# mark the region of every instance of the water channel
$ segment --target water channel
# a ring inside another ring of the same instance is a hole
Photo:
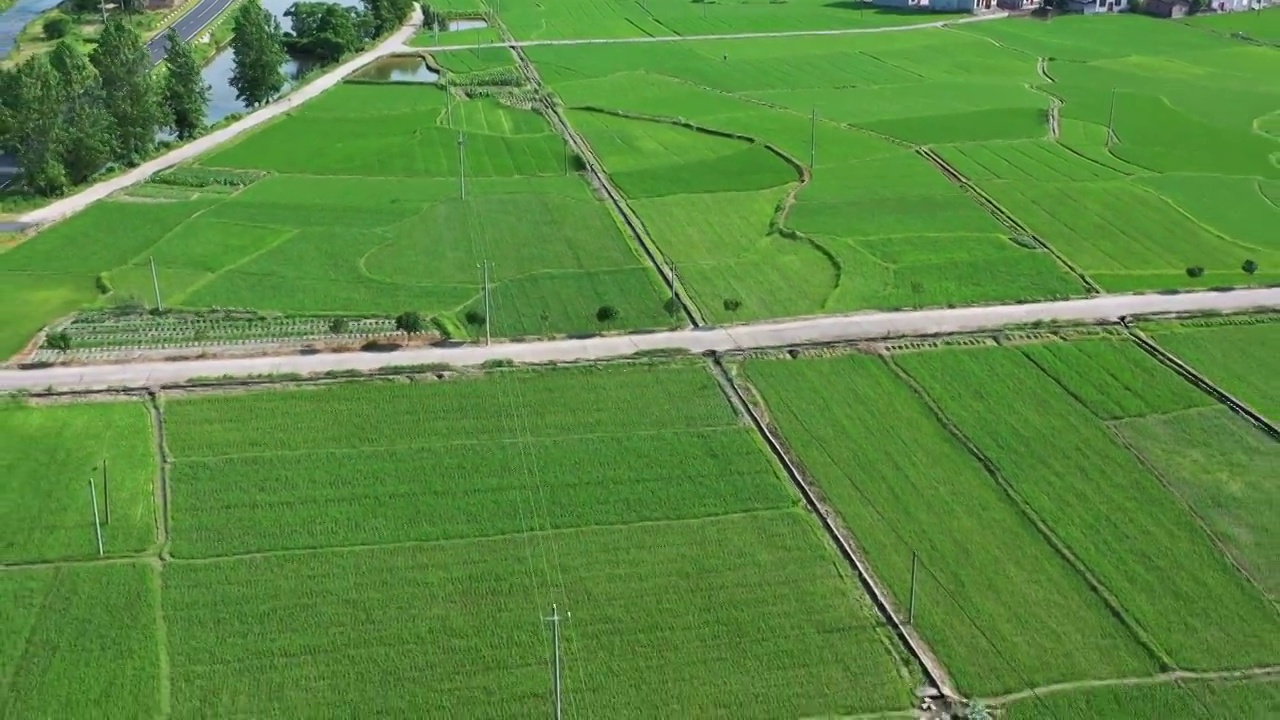
[[[51,9],[58,4],[61,0],[18,0],[15,4],[0,14],[0,59],[6,58],[13,49],[19,35],[24,27],[40,14]]]

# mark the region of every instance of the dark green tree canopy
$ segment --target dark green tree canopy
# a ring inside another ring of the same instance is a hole
[[[286,39],[289,51],[312,57],[326,64],[334,62],[346,54],[359,50],[363,45],[365,38],[361,30],[365,13],[358,10],[327,2],[299,2],[292,5],[284,14],[290,19],[292,32]]]
[[[254,107],[267,103],[279,94],[286,82],[282,67],[287,59],[279,22],[260,5],[259,0],[246,0],[235,13],[232,46],[235,67],[229,84],[237,90],[237,98],[249,106]]]
[[[151,74],[152,63],[144,42],[138,32],[118,17],[112,17],[108,21],[91,56],[91,60],[100,77],[108,111],[115,124],[117,161],[123,164],[137,164],[155,149],[155,138],[166,119],[159,86]]]
[[[204,126],[210,89],[203,79],[200,66],[194,55],[190,43],[182,39],[174,29],[170,28],[166,37],[168,48],[165,61],[166,71],[163,86],[163,98],[169,121],[169,127],[180,139],[185,140],[195,137]]]

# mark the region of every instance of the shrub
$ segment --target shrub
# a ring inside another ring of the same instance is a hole
[[[603,323],[612,321],[618,318],[620,314],[617,308],[611,305],[601,305],[596,312],[596,318],[598,321]]]
[[[402,313],[395,318],[395,325],[397,329],[411,335],[421,333],[424,328],[424,320],[420,313],[413,311],[407,311]]]
[[[42,345],[46,348],[64,352],[68,351],[72,348],[73,342],[70,334],[65,331],[58,331],[47,334]]]
[[[106,275],[104,274],[98,274],[95,279],[95,285],[97,290],[100,295],[108,295],[112,294],[113,290]]]
[[[1186,273],[1188,277],[1193,278],[1199,278],[1203,276],[1204,272],[1204,268],[1200,266],[1192,266],[1186,268]]]
[[[668,314],[673,316],[678,314],[680,310],[680,306],[678,301],[674,297],[670,297],[663,304],[664,311]]]
[[[486,321],[486,317],[484,313],[475,309],[465,311],[464,318],[466,324],[475,327],[483,327]]]
[[[1258,263],[1251,259],[1246,259],[1240,268],[1247,274],[1252,275],[1258,270]]]
[[[42,30],[44,37],[48,40],[57,40],[66,37],[70,34],[73,27],[73,21],[69,16],[59,13],[53,13],[42,23]]]
[[[331,320],[329,324],[329,331],[333,334],[344,334],[348,332],[350,328],[350,322],[345,318],[338,317]]]
[[[723,300],[723,306],[726,311],[735,312],[740,309],[742,304],[740,300],[733,298],[727,298]]]

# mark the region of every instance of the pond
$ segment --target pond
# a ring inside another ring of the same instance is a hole
[[[12,50],[22,29],[40,14],[52,8],[58,4],[60,0],[18,0],[15,4],[5,11],[0,13],[0,59],[6,58]]]
[[[229,84],[234,68],[233,54],[229,46],[219,51],[203,71],[203,79],[210,87],[210,101],[205,121],[211,125],[234,113],[243,113],[249,109],[236,98],[236,90]],[[285,91],[316,66],[312,62],[290,58],[283,67],[287,80]],[[296,0],[262,0],[261,5],[279,20],[284,30],[289,31],[291,21],[283,15]],[[347,7],[360,6],[359,0],[331,0]]]
[[[448,31],[456,31],[482,29],[488,27],[487,21],[483,19],[473,18],[465,18],[449,21],[448,26]]]
[[[363,67],[352,75],[353,79],[384,82],[433,83],[439,79],[439,75],[429,67],[422,57],[415,55],[394,55],[381,58]]]

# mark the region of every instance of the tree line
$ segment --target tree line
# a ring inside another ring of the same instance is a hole
[[[184,142],[204,132],[210,91],[193,48],[171,28],[166,37],[168,50],[162,67],[154,66],[142,35],[118,16],[111,16],[88,53],[64,38],[48,53],[34,55],[12,69],[0,69],[0,151],[16,155],[21,188],[36,195],[57,196],[110,168],[135,166],[155,153],[164,130]],[[401,26],[412,10],[414,0],[362,0],[363,8],[348,8],[325,2],[297,2],[286,13],[293,31],[284,34],[278,20],[256,0],[245,0],[235,12],[231,45],[235,64],[230,82],[244,106],[255,108],[276,98],[287,82],[283,69],[289,52],[314,58],[323,65],[331,63]]]

